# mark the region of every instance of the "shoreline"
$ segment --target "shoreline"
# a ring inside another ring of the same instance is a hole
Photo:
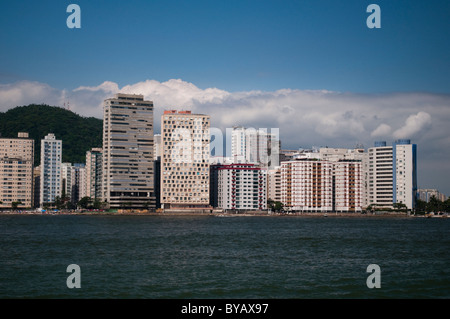
[[[199,216],[222,217],[296,217],[333,218],[339,217],[354,218],[371,218],[375,217],[392,218],[425,218],[428,216],[422,215],[412,215],[405,213],[389,212],[363,213],[342,213],[330,212],[324,213],[320,212],[316,213],[283,213],[241,212],[237,213],[223,212],[91,212],[87,211],[81,212],[54,212],[46,213],[31,211],[0,211],[0,216],[28,216],[32,215],[43,216],[65,216],[69,215],[86,216],[167,216]],[[445,218],[448,216],[434,216],[437,217]]]

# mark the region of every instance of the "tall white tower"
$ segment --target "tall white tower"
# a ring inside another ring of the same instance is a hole
[[[62,185],[61,167],[62,157],[62,141],[57,139],[53,133],[49,133],[41,142],[41,173],[40,182],[41,180],[40,189],[40,207],[47,203],[53,203],[57,197],[61,197]]]

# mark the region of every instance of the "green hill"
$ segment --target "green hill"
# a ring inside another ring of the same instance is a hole
[[[38,105],[33,104],[26,106],[21,106],[11,109],[4,113],[0,113],[0,129],[1,137],[17,137],[17,132],[29,132],[29,137],[35,139],[35,165],[39,165],[40,161],[40,148],[41,140],[49,133],[54,133],[57,139],[62,140],[63,148],[62,154],[63,158],[63,162],[80,163],[84,163],[86,152],[94,147],[102,147],[102,120],[91,117],[88,118],[80,116],[68,110],[59,107],[44,105]]]

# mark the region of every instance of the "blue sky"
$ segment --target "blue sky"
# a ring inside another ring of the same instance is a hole
[[[120,85],[151,79],[164,81],[177,77],[203,88],[216,86],[227,91],[294,89],[324,89],[345,92],[365,92],[420,91],[450,93],[450,43],[448,39],[450,28],[450,3],[446,1],[366,1],[358,0],[336,1],[312,0],[298,1],[215,1],[136,1],[86,1],[82,0],[62,1],[16,1],[1,1],[0,8],[0,83],[7,83],[20,80],[41,81],[60,89],[72,89],[82,85],[97,85],[106,80],[114,81]],[[382,29],[369,29],[366,25],[366,9],[369,3],[377,3],[381,8]],[[66,6],[76,2],[81,8],[81,29],[69,29],[66,25]]]
[[[162,109],[186,109],[210,115],[212,126],[224,130],[235,125],[258,128],[279,128],[283,148],[292,149],[315,146],[352,147],[361,143],[367,148],[377,140],[386,140],[389,145],[397,138],[409,138],[418,145],[418,172],[419,188],[437,188],[450,196],[450,54],[450,1],[446,0],[301,0],[264,1],[233,0],[185,1],[159,0],[150,1],[80,0],[0,1],[0,113],[16,106],[37,103],[62,106],[70,104],[71,110],[81,115],[102,118],[102,101],[118,92],[142,94],[155,105],[155,133],[159,132]],[[68,29],[66,7],[73,2],[81,7],[81,29]],[[381,29],[369,29],[366,24],[368,4],[377,3],[381,9]]]

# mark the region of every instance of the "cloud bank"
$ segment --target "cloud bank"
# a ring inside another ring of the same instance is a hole
[[[225,129],[237,125],[258,128],[279,128],[282,147],[293,149],[313,146],[350,147],[360,144],[370,148],[375,140],[386,140],[389,144],[400,138],[409,138],[417,144],[425,167],[430,163],[425,160],[438,157],[444,161],[438,166],[450,170],[449,159],[450,153],[450,130],[448,126],[450,119],[450,95],[440,94],[416,93],[358,94],[319,90],[315,91],[291,89],[284,89],[273,91],[259,91],[229,92],[216,88],[202,88],[177,78],[164,82],[148,80],[120,87],[117,83],[106,81],[97,86],[82,86],[70,91],[55,89],[44,83],[26,81],[0,85],[0,113],[16,106],[34,103],[43,103],[62,106],[69,101],[71,110],[81,115],[102,118],[102,110],[103,100],[120,92],[124,93],[143,94],[145,99],[153,101],[155,106],[155,133],[160,132],[160,117],[164,109],[188,110],[210,115],[212,126],[220,129],[225,133]],[[431,169],[437,165],[429,165]]]

